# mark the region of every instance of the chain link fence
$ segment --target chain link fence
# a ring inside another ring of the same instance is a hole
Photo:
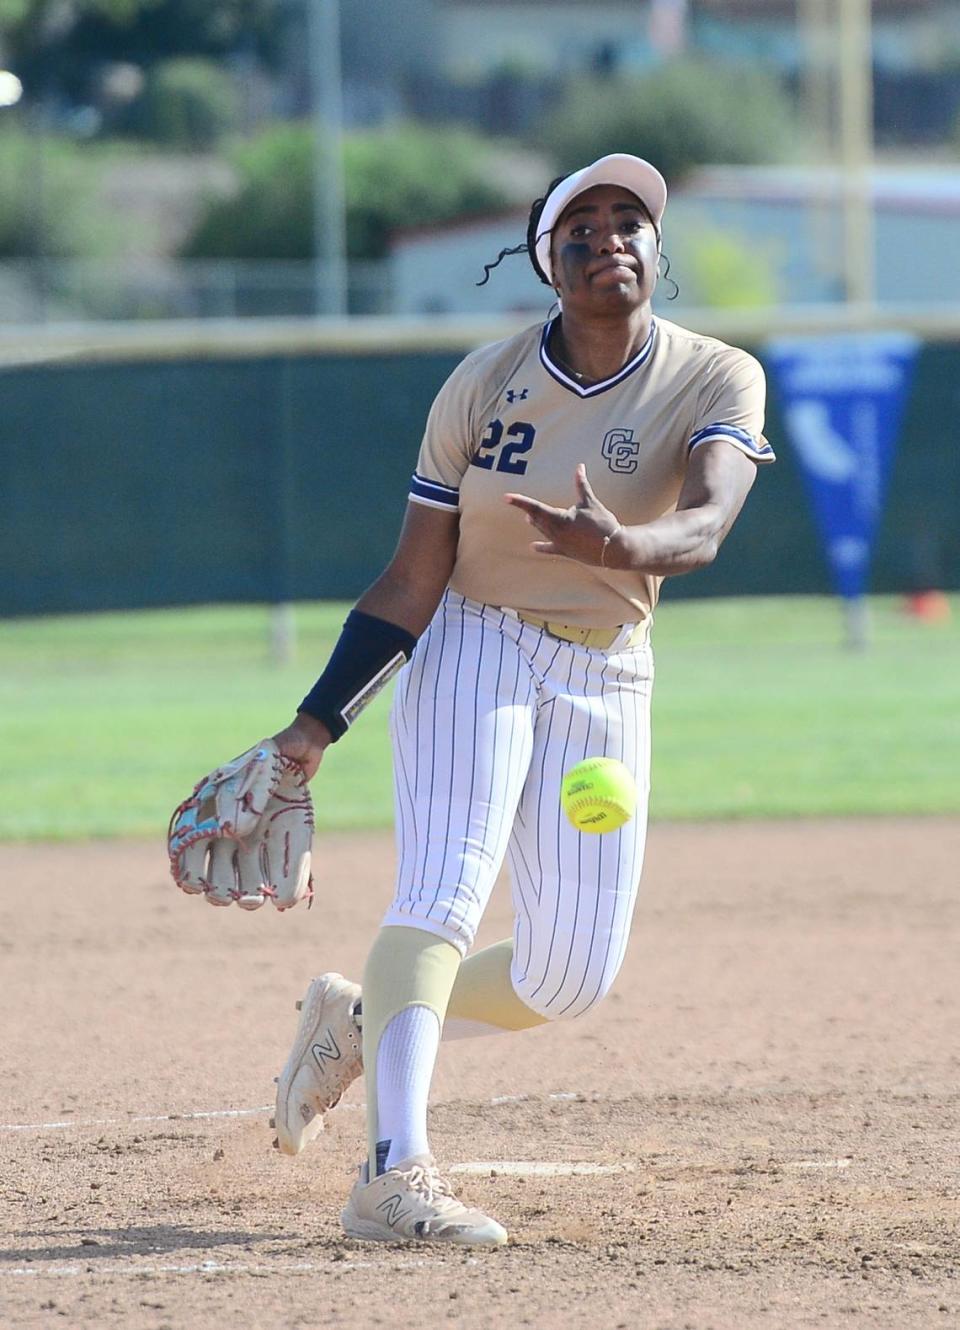
[[[320,269],[309,261],[187,260],[65,260],[35,259],[0,262],[0,324],[15,325],[94,321],[307,316],[330,312],[330,297]],[[347,285],[350,314],[383,314],[394,307],[390,262],[351,263]]]

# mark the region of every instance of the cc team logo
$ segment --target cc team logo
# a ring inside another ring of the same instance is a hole
[[[638,466],[637,455],[640,449],[640,442],[633,439],[633,430],[629,428],[615,428],[607,432],[602,443],[602,455],[606,459],[611,470],[617,473],[628,474],[636,471]]]

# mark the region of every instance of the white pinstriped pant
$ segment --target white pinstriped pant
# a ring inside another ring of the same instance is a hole
[[[515,917],[512,983],[521,1001],[546,1018],[571,1017],[583,1013],[607,993],[622,963],[642,867],[649,787],[650,713],[653,667],[650,644],[604,651],[564,642],[500,609],[474,602],[449,589],[412,659],[399,676],[392,712],[398,863],[396,895],[383,924],[416,927],[448,940],[465,953],[470,948],[505,855],[511,871]],[[560,786],[563,773],[583,758],[602,755],[618,758],[635,774],[639,795],[638,813],[620,830],[602,835],[579,834],[561,811]]]

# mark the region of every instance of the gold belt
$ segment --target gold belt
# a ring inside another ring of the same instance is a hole
[[[518,612],[518,618],[524,623],[541,629],[562,640],[598,649],[609,649],[623,633],[623,626],[608,628],[591,628],[557,622]],[[625,648],[633,646],[642,641],[646,636],[647,624],[645,620],[632,626],[632,631],[624,643]]]

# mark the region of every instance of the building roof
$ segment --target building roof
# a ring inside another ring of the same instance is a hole
[[[800,6],[800,0],[690,0],[690,10],[694,15],[698,12],[732,17],[763,18],[795,14]],[[871,0],[874,12],[893,11],[916,11],[929,10],[941,7],[944,0]]]
[[[705,200],[723,198],[771,203],[804,203],[827,200],[839,208],[842,202],[845,175],[843,167],[839,164],[811,166],[707,166],[696,169],[685,183],[683,193]],[[960,166],[919,165],[915,167],[875,164],[868,174],[869,190],[876,208],[920,215],[947,215],[955,217],[960,213]]]
[[[802,0],[688,0],[690,17],[695,17],[698,13],[722,16],[758,19],[789,16],[796,13]],[[525,9],[535,6],[554,9],[583,7],[583,0],[434,0],[439,8],[472,8],[486,10],[495,6],[504,9]],[[872,0],[873,10],[879,12],[927,11],[942,7],[944,0]],[[604,7],[609,8],[618,5],[635,16],[637,8],[637,0],[603,0]],[[645,8],[649,8],[651,0],[646,1]]]

